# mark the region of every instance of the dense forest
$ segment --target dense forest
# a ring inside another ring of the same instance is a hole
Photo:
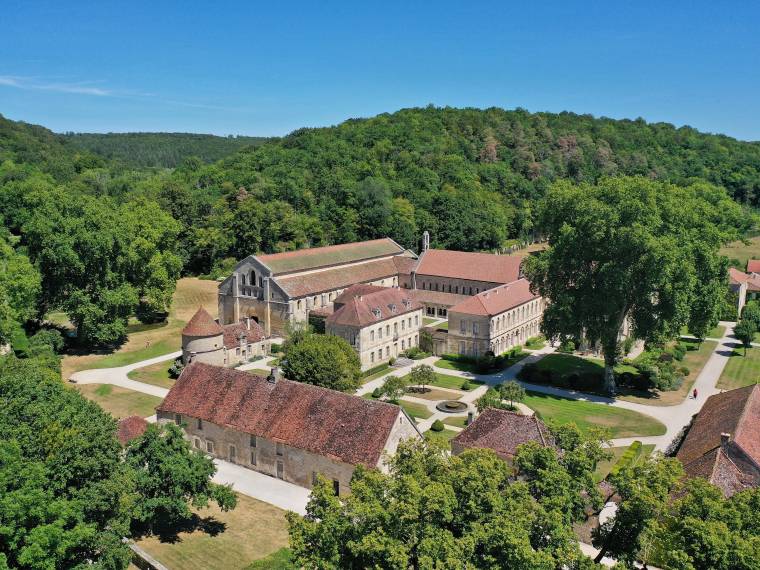
[[[133,167],[152,167],[175,168],[191,157],[195,157],[206,163],[215,162],[243,148],[258,146],[269,139],[262,137],[230,136],[224,137],[205,134],[181,133],[139,133],[65,133],[63,136],[67,144],[80,151],[88,151],[108,159],[119,161]]]
[[[427,107],[403,110],[366,119],[352,119],[334,127],[298,130],[284,137],[254,144],[239,140],[177,135],[57,135],[42,127],[0,119],[0,212],[4,233],[0,237],[0,337],[6,338],[11,325],[52,310],[64,310],[76,325],[83,341],[94,345],[118,342],[124,338],[126,315],[137,313],[143,320],[161,319],[171,298],[175,280],[182,273],[219,275],[244,255],[390,235],[405,246],[417,248],[420,232],[430,230],[433,246],[472,250],[494,250],[536,234],[536,205],[556,179],[593,183],[606,176],[635,175],[683,186],[700,182],[723,187],[733,199],[752,208],[760,204],[760,145],[664,124],[597,118],[587,115]],[[230,140],[245,147],[211,164],[205,164]],[[176,168],[153,168],[135,165],[168,164],[183,157]],[[182,140],[175,154],[163,151]]]

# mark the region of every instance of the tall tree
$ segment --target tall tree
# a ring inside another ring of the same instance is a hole
[[[304,331],[299,334],[297,338],[288,340],[283,347],[284,354],[283,361],[283,371],[286,377],[293,380],[336,390],[351,392],[358,388],[361,369],[359,358],[355,351],[345,339],[332,335],[315,334]]]
[[[605,361],[605,387],[612,394],[615,390],[614,366],[619,355],[619,338],[624,322],[629,321],[632,336],[652,341],[673,338],[688,321],[696,322],[692,315],[696,310],[714,315],[720,302],[719,291],[725,281],[725,265],[718,261],[718,247],[724,242],[736,236],[736,220],[741,217],[740,207],[719,190],[702,186],[682,188],[645,179],[626,177],[602,180],[598,185],[582,184],[577,186],[565,181],[554,184],[540,210],[540,224],[548,238],[549,248],[526,261],[525,270],[535,289],[549,301],[541,327],[548,338],[581,337],[601,344]]]

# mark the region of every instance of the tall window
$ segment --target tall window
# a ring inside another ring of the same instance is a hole
[[[467,331],[467,322],[464,320],[460,320],[460,332],[461,334],[465,334]]]
[[[475,335],[479,334],[479,325],[477,322],[473,322],[473,328],[472,326],[473,331],[473,335]]]
[[[198,418],[197,421],[197,428],[200,432],[203,428],[203,423],[202,419]]]
[[[284,448],[283,444],[278,442],[277,444],[276,442],[276,455],[279,456],[283,456],[284,454]]]
[[[207,441],[206,445],[206,449],[207,453],[213,454],[214,450],[214,446],[213,442],[209,441]]]
[[[252,448],[256,448],[257,446],[257,440],[256,436],[252,435],[250,437],[250,447]]]
[[[174,419],[174,420],[177,425],[181,425],[182,421],[182,419],[181,414],[175,414]]]
[[[375,334],[374,330],[371,330],[370,333],[370,341],[374,341],[375,339]]]
[[[250,456],[250,461],[251,465],[257,465],[257,452],[255,449],[251,451]]]
[[[234,445],[230,445],[229,448],[229,460],[233,463],[236,459],[236,448]]]

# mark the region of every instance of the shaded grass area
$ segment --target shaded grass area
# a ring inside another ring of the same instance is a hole
[[[483,374],[478,371],[478,367],[476,363],[449,360],[441,358],[434,362],[434,365],[439,368],[450,370],[454,370],[462,372],[468,372],[474,374]],[[529,353],[521,352],[507,359],[502,369],[491,372],[491,374],[500,372],[500,371],[510,367],[529,355]]]
[[[746,386],[760,382],[760,348],[752,348],[748,349],[744,357],[744,348],[735,348],[730,356],[717,384],[718,388],[729,390]]]
[[[168,319],[165,323],[143,325],[134,320],[131,321],[129,339],[117,350],[65,355],[62,364],[62,377],[67,378],[72,373],[80,370],[123,366],[179,350],[181,346],[181,330],[199,307],[204,306],[212,316],[216,316],[218,310],[216,282],[191,278],[183,278],[178,281]],[[61,318],[57,313],[48,317]]]
[[[594,474],[594,480],[597,482],[604,480],[609,474],[612,468],[620,459],[630,446],[623,446],[619,447],[613,447],[608,450],[612,453],[612,458],[608,460],[602,461],[598,464]],[[655,449],[655,444],[643,444],[639,453],[630,466],[634,466],[648,457]]]
[[[155,407],[161,402],[161,398],[109,384],[82,384],[74,387],[85,397],[95,402],[116,418],[122,418],[134,415],[145,417],[155,414]]]
[[[285,564],[289,560],[287,523],[284,510],[238,493],[238,503],[235,509],[225,513],[215,506],[194,511],[204,524],[181,530],[175,538],[162,542],[160,538],[153,536],[142,539],[137,544],[168,567],[174,569],[201,568],[215,570],[234,568],[243,568],[258,561],[265,566],[252,564],[251,568],[293,568]]]
[[[467,416],[463,416],[459,417],[449,417],[444,419],[443,422],[444,424],[462,428],[466,428]]]
[[[725,333],[725,326],[718,325],[709,330],[706,336],[708,338],[722,338]],[[690,335],[692,334],[688,331],[688,327],[685,326],[681,328],[680,333],[682,335]]]
[[[384,369],[371,374],[365,377],[362,377],[360,381],[362,385],[368,382],[387,375],[394,371],[390,366]]]
[[[298,570],[293,560],[292,552],[288,547],[284,547],[265,558],[258,560],[249,565],[245,570]]]
[[[446,321],[437,325],[436,324],[436,329],[439,330],[441,330],[448,331],[449,325],[448,321]]]
[[[629,410],[615,407],[609,405],[571,399],[528,391],[523,403],[538,413],[541,418],[546,421],[552,421],[562,424],[574,422],[582,431],[587,431],[593,427],[604,427],[610,429],[610,437],[614,438],[638,436],[652,436],[664,434],[666,430],[665,426],[657,420],[648,416]]]
[[[168,370],[172,364],[174,360],[168,360],[134,370],[128,373],[127,377],[133,380],[166,388],[170,388],[174,385],[175,380],[170,378]]]
[[[546,339],[542,336],[535,336],[537,337],[532,337],[527,340],[524,347],[528,350],[538,350],[546,346]]]
[[[426,431],[424,434],[425,440],[429,442],[438,444],[446,449],[450,449],[450,440],[459,433],[449,429],[445,429],[439,432],[431,430]]]

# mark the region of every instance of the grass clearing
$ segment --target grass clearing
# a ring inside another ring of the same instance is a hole
[[[201,568],[215,570],[234,568],[245,568],[252,563],[268,561],[280,563],[281,565],[252,566],[254,568],[291,568],[283,564],[289,557],[287,523],[284,511],[271,505],[243,495],[238,494],[238,503],[235,509],[225,513],[215,506],[205,509],[193,510],[201,518],[199,528],[179,532],[176,542],[161,542],[159,538],[153,536],[142,539],[137,543],[159,561],[172,569]]]
[[[745,357],[743,348],[737,346],[732,352],[717,384],[718,388],[729,390],[754,384],[760,381],[760,348],[755,347],[748,349]]]
[[[426,419],[430,417],[432,413],[429,409],[420,403],[410,402],[402,399],[399,404],[406,412],[411,418],[415,419]]]
[[[760,236],[749,238],[746,243],[739,241],[733,242],[721,248],[720,253],[732,259],[738,259],[742,267],[742,270],[746,269],[746,264],[749,259],[760,259]]]
[[[465,382],[469,383],[472,387],[483,384],[483,382],[446,374],[435,372],[435,381],[430,386],[450,389],[461,390]],[[408,381],[410,374],[402,377]]]
[[[95,402],[117,419],[135,415],[146,417],[155,414],[155,408],[162,400],[158,397],[108,384],[82,384],[73,386],[84,396]]]
[[[604,480],[608,475],[613,466],[618,462],[624,453],[628,450],[630,446],[622,446],[620,447],[611,447],[608,451],[612,452],[612,458],[608,460],[599,462],[594,473],[594,480],[597,482]],[[632,464],[633,466],[645,459],[655,450],[655,444],[643,444],[641,448],[640,452]]]
[[[388,367],[376,372],[365,377],[361,377],[361,384],[363,385],[375,379],[383,377],[392,373],[393,369],[390,367]]]
[[[115,367],[122,366],[179,350],[181,346],[181,330],[200,305],[204,306],[212,316],[216,316],[218,310],[217,289],[218,285],[217,281],[202,280],[194,278],[182,278],[178,282],[167,322],[153,325],[141,325],[134,320],[130,326],[132,332],[126,342],[118,350],[107,352],[103,351],[65,356],[62,362],[62,377],[67,378],[74,372],[87,369]]]
[[[458,432],[449,429],[445,429],[439,432],[434,431],[431,429],[424,433],[425,440],[432,443],[433,442],[440,444],[446,449],[450,449],[450,440],[457,435]]]
[[[467,372],[473,374],[481,374],[478,370],[477,364],[470,362],[466,362],[451,360],[441,358],[434,362],[434,366],[442,369],[459,371],[460,372]],[[520,352],[506,359],[505,366],[500,370],[496,370],[487,374],[494,374],[512,366],[530,354],[526,352]]]
[[[161,362],[145,367],[130,371],[127,376],[133,380],[166,388],[170,388],[175,384],[175,379],[170,378],[168,371],[174,360],[169,360]]]
[[[436,324],[436,329],[439,330],[448,331],[449,324],[448,321],[445,321],[441,323],[437,325]]]
[[[652,436],[664,434],[666,430],[665,426],[657,420],[648,416],[629,410],[608,405],[585,401],[575,400],[536,392],[528,391],[523,403],[538,413],[543,420],[556,422],[562,424],[574,422],[583,432],[594,426],[610,428],[611,438],[639,436]]]
[[[276,551],[265,558],[258,560],[249,565],[245,570],[298,570],[293,561],[292,552],[288,547],[284,547],[277,551]]]
[[[409,394],[415,397],[433,401],[448,400],[457,400],[462,397],[462,393],[453,391],[440,389],[429,389],[425,393],[411,392]]]
[[[526,342],[524,348],[528,350],[540,350],[546,346],[546,339],[541,335],[529,338]]]
[[[449,417],[442,420],[444,424],[456,427],[465,428],[467,421],[467,416],[462,416],[458,417]]]
[[[725,326],[717,325],[708,331],[706,338],[722,338],[725,333]],[[684,336],[688,336],[692,334],[688,331],[688,327],[685,326],[680,329],[680,334]]]
[[[423,317],[423,325],[425,326],[429,326],[431,325],[439,319],[428,317]]]

